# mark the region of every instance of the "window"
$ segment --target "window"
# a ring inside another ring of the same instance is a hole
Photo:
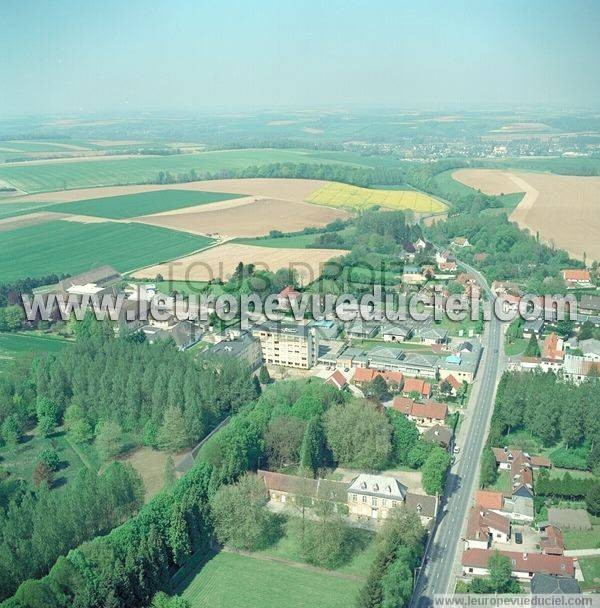
[[[371,502],[372,506],[377,506],[377,499],[376,497],[372,497],[372,501]]]
[[[392,501],[392,508],[396,508],[397,506],[397,501],[393,500]]]
[[[357,494],[353,494],[352,496],[352,500],[353,502],[357,502]]]
[[[362,502],[365,503],[367,502],[367,498],[364,494],[362,497]]]
[[[387,502],[386,499],[382,499],[382,506],[385,507],[387,506]]]
[[[473,568],[468,568],[468,572],[471,573],[473,573]]]

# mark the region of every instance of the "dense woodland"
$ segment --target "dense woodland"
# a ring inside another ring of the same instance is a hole
[[[69,482],[63,490],[50,490],[45,483],[36,488],[21,480],[6,480],[0,487],[2,497],[11,496],[0,508],[0,600],[10,596],[24,580],[45,575],[57,558],[83,542],[109,531],[136,513],[143,503],[143,486],[141,480],[131,467],[115,462],[110,465],[99,476],[96,471],[82,469],[74,480]]]
[[[491,445],[500,447],[504,445],[503,436],[521,430],[526,431],[543,446],[548,447],[561,443],[567,453],[581,446],[585,447],[587,454],[587,469],[597,471],[600,464],[600,419],[598,408],[600,401],[600,383],[592,380],[578,385],[559,381],[553,373],[534,373],[512,372],[504,375],[499,385],[490,434]]]
[[[233,527],[220,508],[219,489],[223,484],[236,482],[248,471],[277,462],[296,463],[299,471],[307,475],[317,475],[323,466],[346,463],[362,466],[376,465],[379,469],[409,456],[398,452],[398,445],[404,449],[403,433],[417,446],[420,441],[415,429],[397,419],[392,422],[376,405],[350,399],[335,389],[318,381],[283,381],[266,387],[258,400],[249,402],[203,447],[193,470],[142,508],[137,515],[105,536],[100,536],[59,558],[48,576],[38,581],[30,581],[21,585],[15,596],[3,604],[3,608],[124,606],[139,607],[148,605],[156,592],[167,589],[168,577],[196,551],[209,551],[208,544],[218,526],[217,535],[222,537],[226,530],[242,530],[239,525]],[[372,574],[369,584],[391,589],[385,593],[408,594],[408,587],[394,591],[393,586],[401,583],[391,573],[412,568],[420,556],[421,527],[398,523],[402,532],[393,533],[395,540],[385,541],[377,568]],[[352,434],[350,453],[342,437],[353,429],[364,428],[365,432]],[[390,440],[383,448],[379,448],[381,432]],[[425,450],[439,458],[438,448],[428,446]],[[430,483],[443,482],[437,470]],[[323,554],[313,545],[313,560]],[[375,462],[369,451],[374,451],[380,459]],[[257,519],[253,518],[252,530],[257,530]],[[346,415],[340,423],[337,417],[347,411]],[[312,537],[315,543],[321,535],[315,533]],[[250,485],[249,496],[257,495]],[[370,445],[371,450],[364,449],[364,444]],[[293,441],[296,448],[288,448]]]
[[[116,338],[110,325],[86,321],[77,324],[77,342],[59,354],[35,359],[29,368],[18,367],[0,377],[0,428],[4,442],[17,441],[22,433],[36,424],[49,425],[50,430],[64,423],[75,442],[91,441],[108,422],[122,430],[141,437],[145,444],[175,451],[197,442],[225,417],[256,395],[249,371],[239,361],[229,361],[226,366],[217,361],[197,363],[191,355],[179,352],[169,341],[153,345],[139,341],[136,335]]]

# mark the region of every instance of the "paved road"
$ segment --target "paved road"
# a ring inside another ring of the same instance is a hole
[[[486,330],[483,341],[483,354],[465,417],[460,427],[456,442],[461,449],[449,474],[446,489],[445,510],[441,511],[436,530],[427,550],[426,565],[420,570],[411,606],[419,608],[430,605],[434,594],[452,592],[456,573],[455,567],[458,552],[462,550],[462,531],[475,487],[478,482],[479,464],[493,408],[493,400],[501,366],[500,361],[502,354],[502,324],[493,317],[486,325]],[[483,276],[473,268],[463,263],[458,263],[477,277],[492,302],[494,297]]]

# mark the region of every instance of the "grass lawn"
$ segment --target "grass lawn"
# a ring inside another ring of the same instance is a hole
[[[542,447],[539,441],[532,436],[528,431],[520,430],[507,434],[504,438],[504,445],[524,450],[531,454],[538,454],[542,451]]]
[[[468,338],[470,329],[476,334],[478,329],[479,321],[470,319],[468,315],[463,321],[454,321],[450,319],[445,315],[443,315],[439,323],[434,322],[432,326],[434,328],[442,328],[447,330],[452,336],[458,336],[461,329],[463,333],[461,337]]]
[[[64,348],[69,342],[61,337],[54,335],[42,335],[31,332],[21,332],[17,333],[0,333],[0,370],[18,355],[26,353],[58,352]]]
[[[47,210],[55,212],[102,217],[116,219],[122,219],[163,212],[187,207],[207,204],[224,200],[239,198],[244,195],[234,194],[196,191],[188,190],[159,190],[155,191],[99,198],[66,203],[55,204]]]
[[[289,608],[346,608],[354,604],[356,595],[362,582],[339,577],[332,573],[296,567],[287,564],[229,553],[221,552],[204,564],[198,572],[191,571],[188,576],[175,585],[173,591],[181,595],[191,603],[192,608]]]
[[[564,474],[568,473],[572,478],[579,479],[588,479],[592,480],[596,479],[594,475],[591,471],[586,471],[571,469],[561,468],[552,466],[554,467],[548,469],[549,477],[552,478],[562,477]]]
[[[206,247],[215,241],[209,238],[142,224],[109,222],[84,224],[64,221],[53,221],[43,224],[23,227],[1,233],[3,254],[0,258],[0,276],[5,282],[28,276],[33,277],[51,274],[76,274],[104,264],[111,265],[121,272],[129,271],[182,256]]]
[[[589,589],[600,588],[600,557],[584,557],[579,559],[579,563],[584,577],[584,580],[581,585],[583,589]]]
[[[355,576],[361,578],[365,577],[374,559],[376,551],[375,543],[373,542],[375,535],[368,531],[356,528],[351,529],[356,535],[355,553],[350,561],[335,571]],[[290,517],[285,525],[285,535],[274,545],[260,552],[259,555],[266,555],[284,560],[303,563],[297,548],[297,536],[300,524],[300,519],[296,517]],[[314,525],[312,521],[307,525]]]
[[[563,530],[563,536],[566,549],[570,550],[575,549],[593,549],[600,548],[600,526],[594,525],[592,530]]]
[[[529,340],[521,338],[517,338],[512,340],[507,339],[505,343],[505,354],[508,356],[515,356],[520,354],[524,352],[528,344]]]
[[[31,433],[26,435],[21,443],[14,447],[5,446],[0,449],[0,463],[2,467],[9,471],[12,477],[19,478],[31,481],[39,452],[48,447],[55,449],[59,455],[61,460],[58,470],[55,474],[55,487],[60,487],[72,479],[79,469],[86,465],[68,441],[64,432],[59,432],[48,438]]]

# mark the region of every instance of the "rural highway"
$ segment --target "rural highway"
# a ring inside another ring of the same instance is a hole
[[[457,435],[456,444],[461,448],[449,473],[443,503],[445,507],[441,508],[435,529],[427,548],[424,563],[418,574],[411,604],[412,608],[420,608],[431,605],[435,594],[452,593],[459,557],[462,550],[462,532],[475,487],[478,482],[480,460],[493,408],[494,394],[501,369],[500,360],[502,356],[502,323],[493,316],[486,324],[486,331],[483,338],[483,352],[482,357],[467,409]],[[477,270],[466,264],[459,262],[461,266],[476,276],[492,303],[494,297],[485,279]]]

